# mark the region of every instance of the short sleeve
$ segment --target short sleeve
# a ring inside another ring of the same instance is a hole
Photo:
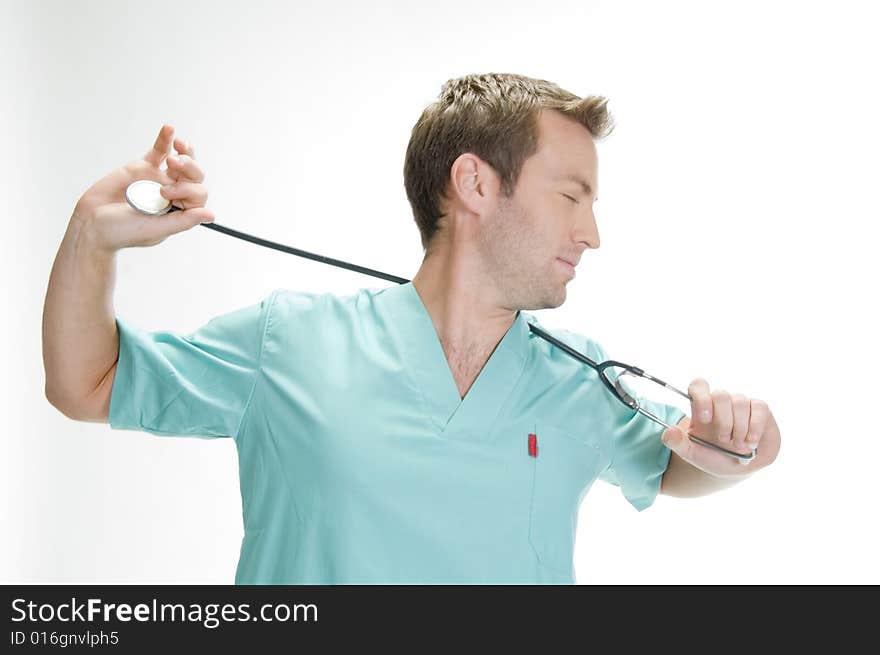
[[[119,354],[109,407],[109,423],[112,428],[138,430],[158,435],[170,435],[206,438],[229,437],[236,438],[257,379],[265,334],[276,290],[260,302],[213,318],[193,333],[182,335],[167,331],[148,332],[116,316],[119,338]]]
[[[663,444],[661,436],[665,428],[655,421],[634,410],[628,408],[608,391],[614,408],[611,430],[611,456],[609,466],[599,475],[600,479],[620,487],[622,494],[636,510],[641,511],[652,505],[659,492],[662,479],[668,465],[672,451]],[[635,395],[624,379],[621,384],[638,399],[640,406],[672,425],[677,424],[686,415],[678,408]],[[597,343],[591,342],[597,354],[597,363],[610,359],[604,349]]]

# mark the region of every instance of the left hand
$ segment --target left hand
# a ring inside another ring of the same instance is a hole
[[[721,477],[747,475],[772,463],[780,450],[781,436],[775,420],[767,404],[763,400],[750,399],[740,394],[731,395],[723,390],[710,391],[708,382],[701,378],[695,378],[689,386],[687,391],[691,398],[691,419],[684,419],[687,433],[735,452],[747,455],[757,446],[757,454],[749,461],[740,461],[735,458],[690,440],[679,427],[666,428],[661,437],[664,443],[682,459],[707,473]]]

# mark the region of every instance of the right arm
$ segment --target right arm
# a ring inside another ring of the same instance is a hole
[[[98,422],[108,422],[110,393],[115,373],[119,342],[113,303],[113,294],[117,253],[97,248],[86,221],[74,214],[71,218],[51,271],[44,307],[42,329],[46,399],[70,419]]]
[[[70,419],[108,423],[110,398],[119,350],[119,342],[113,300],[117,251],[127,247],[155,246],[172,234],[186,230],[200,223],[214,221],[213,212],[204,207],[207,197],[203,172],[195,161],[192,146],[174,137],[174,127],[165,124],[161,129],[152,149],[143,157],[112,172],[94,184],[77,202],[52,268],[44,306],[42,330],[46,399]],[[142,215],[128,205],[124,196],[127,185],[139,179],[151,179],[174,188],[161,194],[183,210],[159,216]],[[180,157],[168,157],[173,144]],[[168,159],[168,169],[159,168]]]

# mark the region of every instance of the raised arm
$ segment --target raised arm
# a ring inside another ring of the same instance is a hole
[[[164,124],[150,152],[141,159],[122,166],[95,183],[77,202],[52,268],[43,310],[42,343],[46,399],[70,419],[107,423],[110,396],[118,353],[119,343],[113,300],[117,251],[124,248],[154,246],[169,236],[214,219],[213,213],[205,207],[207,196],[203,172],[195,161],[192,147],[174,136],[174,127]],[[185,210],[159,216],[140,214],[128,205],[124,196],[127,185],[139,179],[150,179],[173,187],[170,191],[163,190],[163,195]],[[169,156],[173,144],[179,156]],[[167,169],[159,168],[167,160]]]

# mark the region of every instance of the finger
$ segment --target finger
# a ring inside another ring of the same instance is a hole
[[[745,439],[749,429],[751,406],[749,399],[745,396],[741,394],[735,394],[731,396],[733,428],[732,429],[732,438],[734,450],[738,452],[744,452],[746,448]]]
[[[185,209],[205,206],[208,196],[207,188],[203,185],[197,183],[184,181],[164,186],[160,190],[160,194],[164,197],[173,201],[176,206]]]
[[[695,467],[712,475],[716,475],[729,473],[740,474],[739,466],[731,456],[717,451],[689,438],[679,427],[674,426],[663,431],[661,437],[665,445],[682,459]]]
[[[164,172],[169,179],[172,183],[176,183],[181,176],[180,173],[181,172],[179,163],[175,167],[175,159],[173,155],[169,155],[166,160],[166,168]]]
[[[686,461],[691,462],[694,457],[693,449],[699,446],[690,440],[682,430],[676,426],[669,427],[661,434],[661,438],[664,444]]]
[[[158,168],[170,151],[174,133],[174,127],[168,124],[164,124],[160,130],[151,150],[146,153],[143,159],[153,166]]]
[[[716,439],[723,447],[732,448],[732,440],[731,435],[733,427],[733,420],[732,405],[730,396],[725,390],[716,390],[711,393],[713,409],[712,431],[716,437]]]
[[[207,223],[214,222],[215,216],[212,210],[205,207],[196,207],[182,212],[174,212],[180,214],[181,218],[187,219],[190,225],[193,226],[202,223]]]
[[[175,180],[184,179],[200,183],[204,182],[205,176],[204,172],[200,165],[187,155],[182,155],[178,157],[172,156],[167,157],[169,175]]]
[[[179,138],[174,138],[174,147],[177,153],[187,155],[191,158],[195,159],[195,154],[194,149],[191,143],[185,141]]]
[[[161,230],[160,236],[164,238],[171,235],[187,230],[201,223],[210,223],[214,221],[214,214],[209,208],[202,207],[182,211],[174,212],[161,216],[161,222],[157,221],[151,224]]]
[[[708,424],[712,421],[712,400],[710,394],[710,388],[708,382],[701,378],[695,378],[688,387],[688,393],[691,398],[692,419],[695,423]]]
[[[761,436],[765,432],[769,417],[769,407],[764,401],[756,399],[750,399],[750,419],[747,440],[746,444],[748,448],[757,448]]]

